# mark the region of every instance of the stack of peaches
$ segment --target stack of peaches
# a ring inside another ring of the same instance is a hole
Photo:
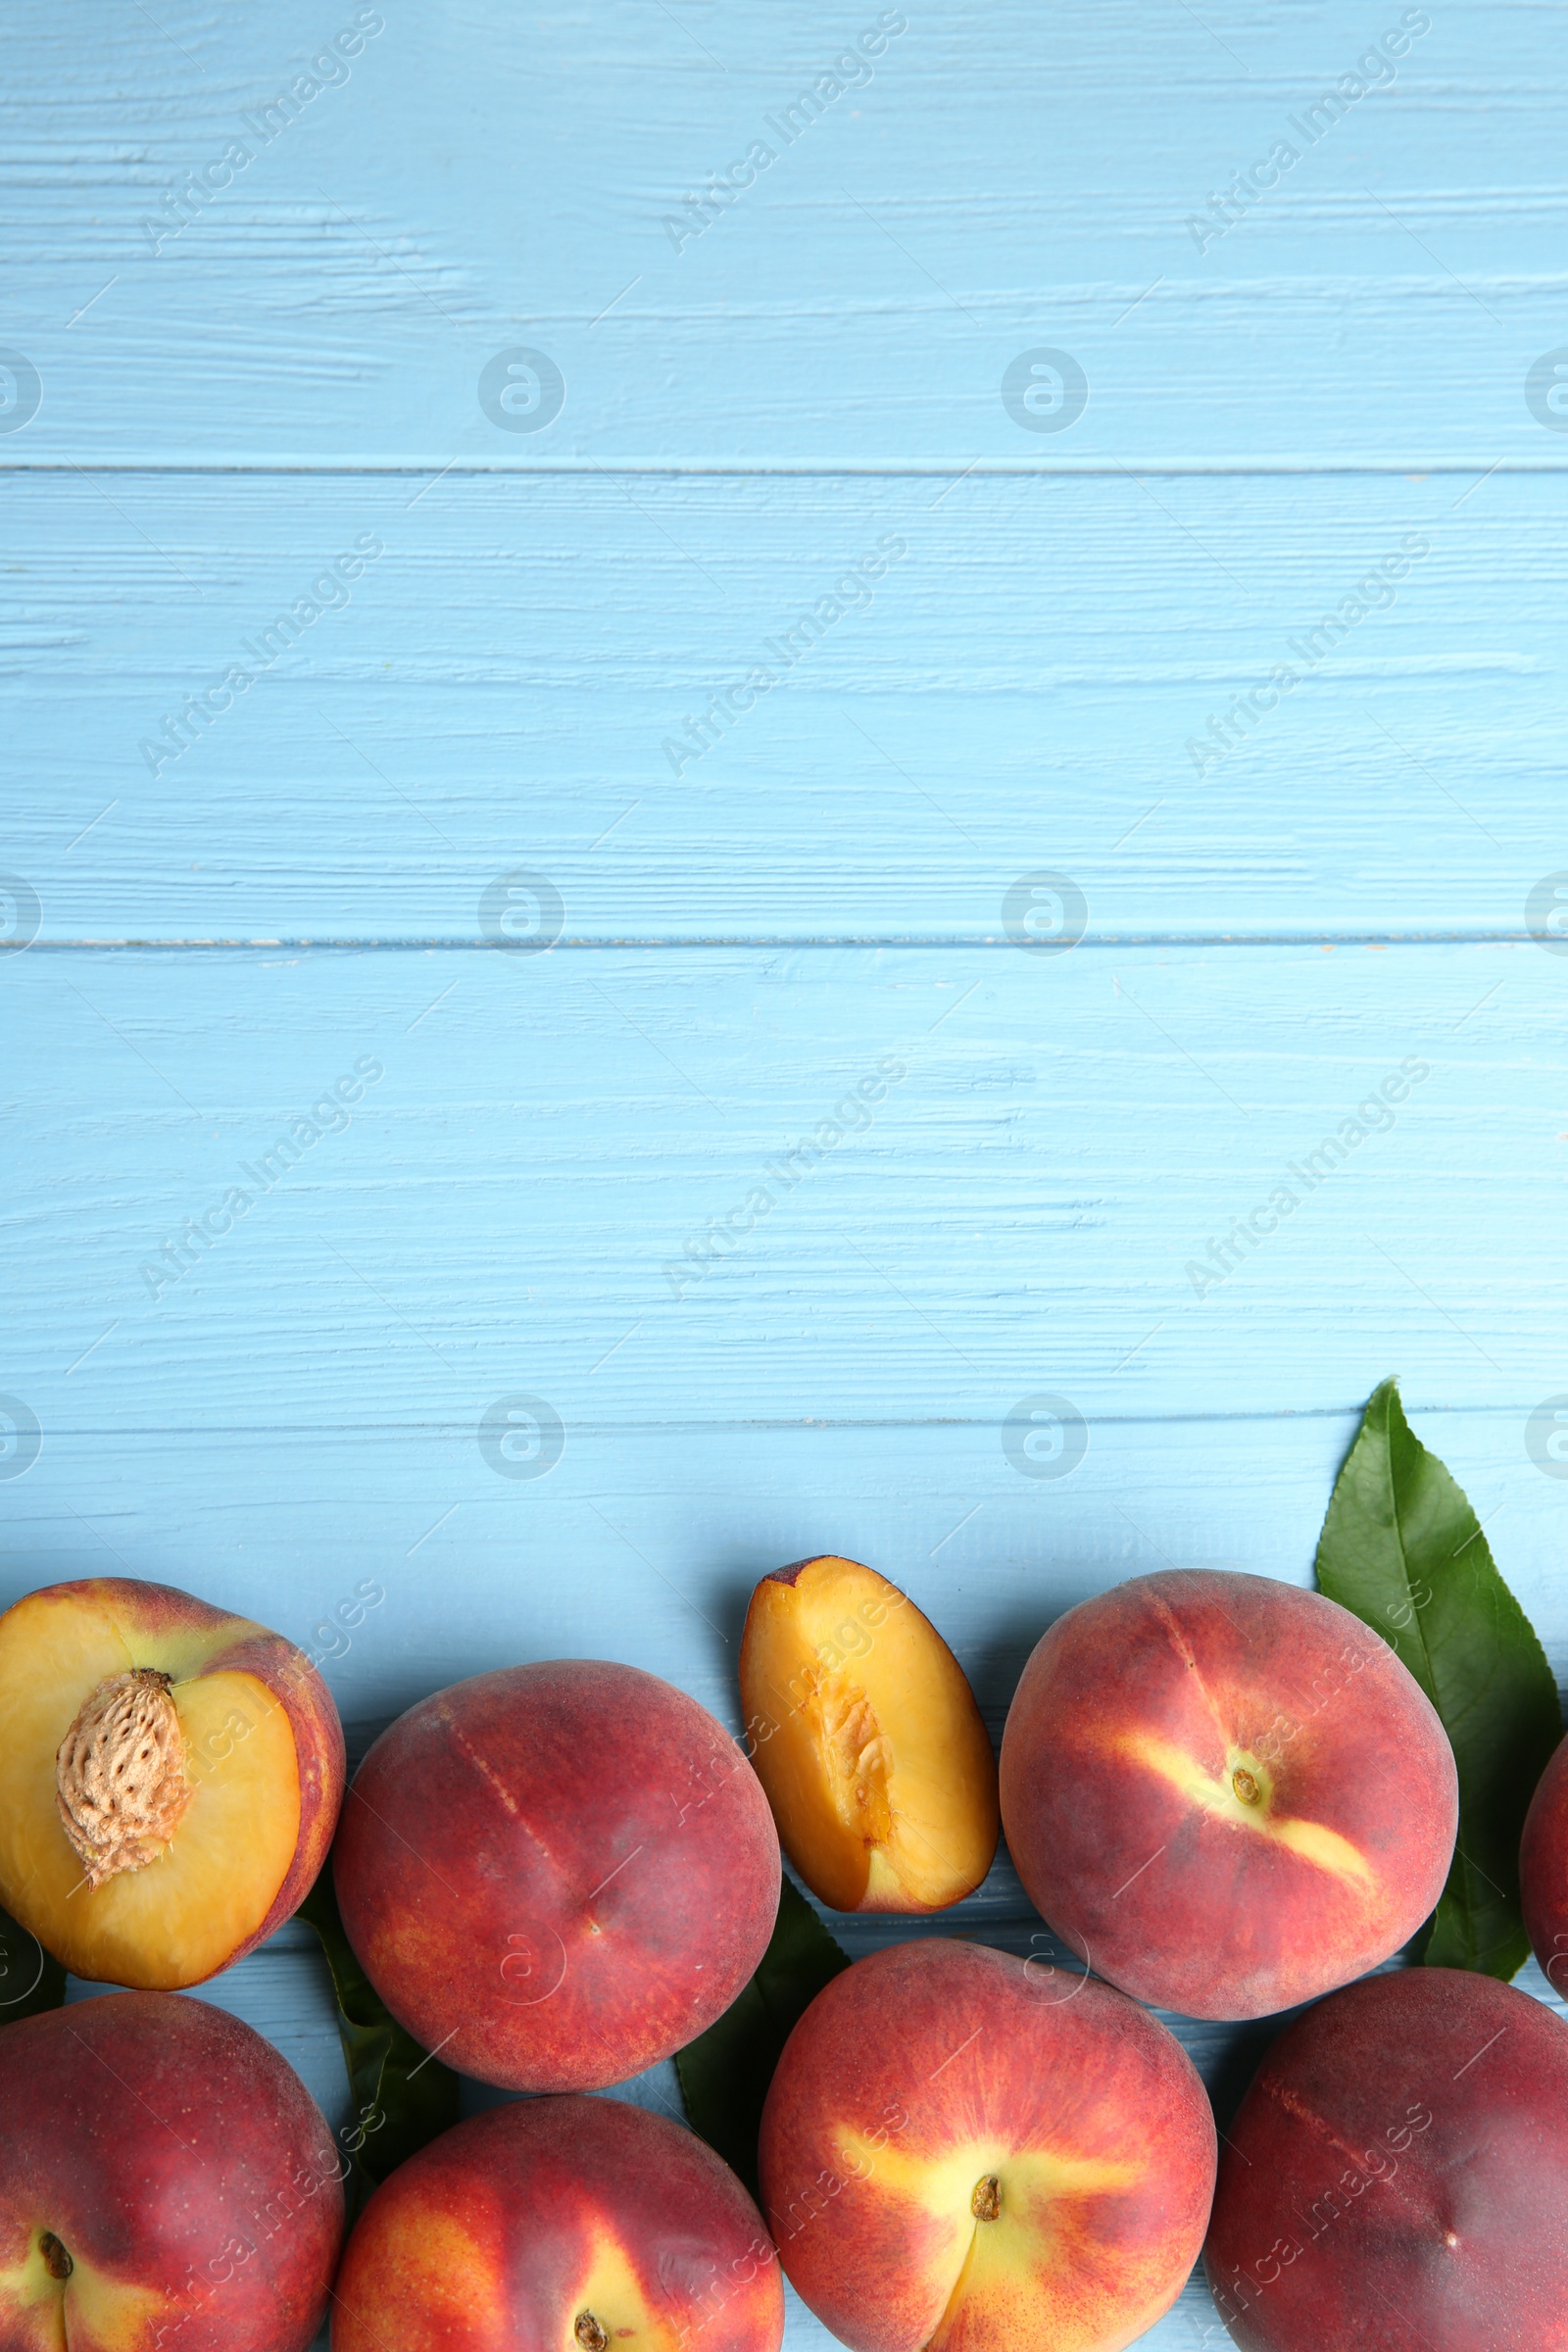
[[[815,1557],[758,1585],[742,1643],[740,1742],[689,1696],[637,1668],[584,1660],[501,1668],[425,1698],[379,1738],[348,1789],[338,1715],[313,1664],[281,1638],[164,1587],[106,1580],[39,1591],[0,1617],[0,1902],[76,1976],[134,1988],[0,2027],[0,2352],[305,2352],[330,2305],[333,2352],[777,2352],[785,2273],[808,2307],[855,2352],[1112,2352],[1168,2311],[1201,2250],[1221,2320],[1251,2352],[1538,2352],[1568,2344],[1568,2031],[1551,2010],[1484,1975],[1383,1967],[1431,1915],[1454,1856],[1457,1774],[1440,1720],[1388,1645],[1323,1596],[1250,1575],[1177,1572],[1133,1580],[1057,1620],[1024,1668],[997,1762],[966,1679],[942,1637],[894,1584],[848,1559]],[[390,2174],[344,2241],[344,2161],[305,2087],[275,2049],[221,2009],[178,1995],[246,1954],[297,1909],[329,1855],[345,1932],[386,2009],[428,2052],[517,2098],[457,2125]],[[1004,1829],[1021,1881],[1048,1927],[1019,1954],[925,1931],[846,1967],[794,2025],[768,2090],[758,2152],[761,2209],[720,2156],[680,2124],[598,2092],[689,2046],[746,1991],[767,1948],[780,1902],[780,1843],[803,1884],[832,1911],[930,1918],[981,1886]],[[1257,2019],[1311,2003],[1267,2048],[1218,2162],[1209,2099],[1157,2009],[1212,2020]],[[1532,1941],[1548,1970],[1568,1948],[1568,1748],[1537,1791],[1521,1864]]]

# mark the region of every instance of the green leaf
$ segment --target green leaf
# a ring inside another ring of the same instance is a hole
[[[459,2081],[453,2072],[423,2050],[391,2016],[355,1956],[340,1920],[328,1865],[296,1914],[317,1931],[331,1973],[339,2011],[339,2030],[356,2108],[356,2122],[341,2135],[355,2167],[351,2210],[400,2164],[459,2120]]]
[[[691,2127],[730,2164],[754,2194],[758,2194],[758,2143],[763,2101],[788,2034],[818,1992],[851,1962],[808,1903],[785,1877],[774,1933],[755,1976],[726,2013],[692,2044],[677,2053],[675,2062]]]
[[[1413,1437],[1392,1378],[1375,1391],[1334,1490],[1319,1544],[1316,1566],[1319,1590],[1356,1614],[1388,1641],[1436,1707],[1455,1752],[1459,1791],[1458,1838],[1453,1865],[1425,1940],[1425,1964],[1468,1969],[1508,1980],[1530,1954],[1519,1900],[1518,1854],[1525,1812],[1562,1730],[1555,1683],[1538,1637],[1498,1573],[1472,1507],[1443,1463]]]
[[[0,1910],[0,2026],[64,2005],[67,1974],[64,1966],[43,1950],[35,1937],[17,1924],[6,1912]]]

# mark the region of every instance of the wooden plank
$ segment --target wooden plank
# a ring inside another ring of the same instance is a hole
[[[1531,945],[1364,949],[940,950],[158,955],[29,952],[3,966],[13,1114],[26,1138],[8,1195],[7,1378],[48,1430],[437,1427],[470,1454],[478,1415],[513,1390],[544,1396],[573,1432],[702,1422],[956,1423],[1004,1469],[997,1429],[1022,1395],[1061,1390],[1085,1416],[1341,1410],[1403,1365],[1426,1400],[1530,1409],[1559,1385],[1563,1265],[1556,1236],[1565,960]]]
[[[0,861],[37,896],[42,938],[481,940],[498,932],[484,893],[519,867],[549,879],[566,939],[999,939],[1008,888],[1039,868],[1074,878],[1091,937],[1525,935],[1533,886],[1559,869],[1566,485],[1495,475],[1477,489],[1446,479],[980,481],[457,479],[421,493],[403,480],[13,477],[0,488],[19,602],[0,683],[0,712],[24,792],[9,815]]]
[[[1098,466],[1304,464],[1561,467],[1560,423],[1526,407],[1527,372],[1562,340],[1562,59],[1526,0],[1371,13],[1350,1],[1187,12],[1120,0],[1091,12],[1041,11],[1011,0],[977,17],[956,0],[905,13],[798,0],[789,12],[653,11],[627,0],[521,12],[491,4],[446,18],[289,0],[258,16],[186,0],[105,18],[90,39],[48,0],[22,0],[8,41],[8,212],[16,226],[4,335],[40,375],[42,403],[4,462],[558,463]],[[1039,348],[1064,348],[1088,380],[1088,409],[1060,431],[1020,426],[1001,398],[1007,366]],[[564,380],[560,414],[533,431],[491,420],[478,398],[484,367],[516,347],[542,349]],[[1188,225],[1242,176],[1253,199],[1220,235]],[[664,222],[692,219],[711,173],[729,181],[696,236]]]

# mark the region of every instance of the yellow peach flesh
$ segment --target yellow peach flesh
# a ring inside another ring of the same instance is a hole
[[[7,1730],[0,1755],[0,1870],[21,1922],[78,1977],[170,1989],[198,1983],[222,1965],[264,1922],[292,1863],[300,1829],[299,1771],[293,1732],[285,1709],[259,1679],[246,1673],[201,1671],[213,1644],[187,1629],[127,1637],[103,1608],[75,1600],[40,1602],[0,1649],[0,1718]],[[56,1753],[85,1700],[102,1681],[136,1665],[169,1672],[193,1793],[170,1843],[155,1861],[92,1888],[62,1826],[56,1800]]]
[[[742,1700],[756,1746],[754,1761],[773,1809],[784,1848],[813,1893],[836,1909],[918,1913],[945,1907],[974,1890],[988,1871],[998,1837],[996,1771],[991,1744],[963,1672],[936,1630],[897,1587],[868,1567],[825,1555],[757,1587],[748,1618],[741,1662]]]

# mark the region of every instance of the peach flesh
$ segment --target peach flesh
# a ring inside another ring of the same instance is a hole
[[[926,1913],[962,1899],[981,1884],[994,1857],[999,1832],[996,1767],[990,1740],[961,1668],[937,1631],[897,1587],[868,1567],[825,1554],[760,1580],[749,1608],[740,1663],[742,1700],[758,1771],[773,1809],[785,1850],[808,1886],[822,1902],[842,1911]]]
[[[1031,1900],[1088,1966],[1142,2000],[1200,2018],[1248,2019],[1309,2000],[1382,1963],[1413,1936],[1436,1905],[1451,1859],[1458,1817],[1454,1757],[1434,1709],[1386,1642],[1325,1596],[1257,1576],[1183,1570],[1135,1579],[1067,1612],[1043,1638],[1025,1668],[1004,1730],[1001,1766],[1002,1814],[1009,1850]]]
[[[0,1903],[77,1976],[163,1990],[195,1984],[243,1956],[298,1908],[322,1863],[335,1827],[345,1775],[341,1728],[327,1688],[301,1651],[272,1633],[172,1589],[117,1578],[48,1588],[20,1600],[0,1621]]]
[[[1200,2246],[1213,2185],[1215,2135],[1207,2099],[1189,2059],[1166,2030],[1129,1999],[1093,1981],[956,1940],[930,1937],[881,1950],[834,1979],[807,2012],[787,2043],[764,2107],[760,2152],[763,2206],[792,2284],[825,2326],[857,2352],[1117,2352],[1156,2322],[1178,2295]]]

